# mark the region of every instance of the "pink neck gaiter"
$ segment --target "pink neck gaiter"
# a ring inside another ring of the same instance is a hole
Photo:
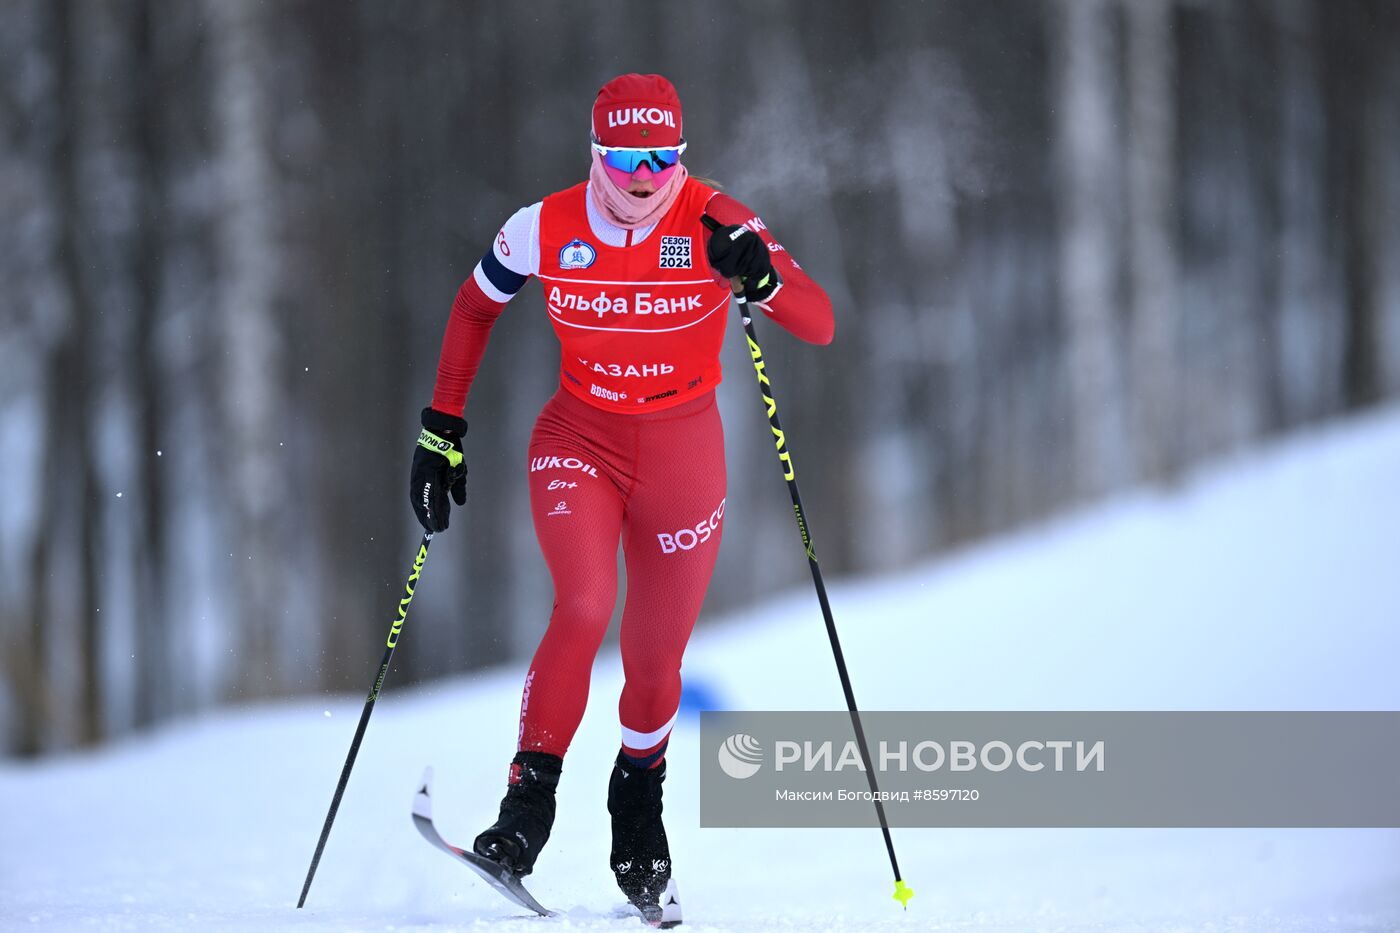
[[[667,213],[680,192],[688,176],[685,166],[678,164],[665,184],[650,196],[643,198],[629,193],[616,185],[608,175],[601,154],[593,149],[589,179],[595,202],[606,218],[614,224],[625,229],[636,229],[654,225]]]

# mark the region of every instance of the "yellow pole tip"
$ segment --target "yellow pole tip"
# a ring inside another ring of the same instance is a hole
[[[907,910],[908,902],[914,895],[913,890],[902,880],[895,881],[895,891],[892,898],[899,901],[903,907]]]

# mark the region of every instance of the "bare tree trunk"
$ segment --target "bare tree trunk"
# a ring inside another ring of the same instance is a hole
[[[1105,0],[1063,0],[1053,21],[1057,29],[1056,72],[1058,90],[1057,135],[1061,249],[1060,299],[1068,330],[1075,468],[1078,490],[1083,497],[1101,494],[1121,479],[1122,416],[1115,345],[1114,284],[1118,257],[1113,228],[1113,207],[1118,195],[1114,184],[1117,141],[1114,136],[1114,43]]]
[[[1169,477],[1179,465],[1176,345],[1179,329],[1175,288],[1177,269],[1174,229],[1175,177],[1175,55],[1171,0],[1129,0],[1124,7],[1127,17],[1129,104],[1129,144],[1127,162],[1129,190],[1132,315],[1131,349],[1136,470],[1138,477],[1159,480]]]
[[[1400,112],[1394,104],[1400,97],[1400,56],[1385,53],[1385,43],[1393,44],[1400,31],[1400,9],[1393,3],[1376,6],[1377,20],[1367,34],[1381,47],[1373,61],[1375,72],[1367,107],[1366,158],[1366,188],[1371,192],[1366,204],[1368,218],[1367,235],[1378,261],[1372,264],[1372,291],[1378,317],[1376,339],[1381,393],[1389,397],[1400,393],[1400,262],[1382,260],[1387,255],[1394,257],[1400,248]]]
[[[141,505],[134,556],[136,621],[133,720],[138,728],[169,716],[178,660],[169,639],[167,573],[172,556],[166,552],[167,483],[163,453],[167,416],[166,364],[158,341],[162,299],[161,276],[165,260],[164,232],[167,221],[163,181],[168,169],[159,89],[161,77],[150,0],[136,0],[129,23],[133,67],[130,104],[133,115],[135,187],[139,211],[131,258],[135,304],[134,338],[137,351],[134,390],[139,437],[137,448]]]
[[[1380,130],[1369,112],[1379,90],[1377,76],[1380,55],[1397,53],[1390,43],[1379,39],[1375,28],[1380,14],[1375,5],[1351,0],[1330,4],[1324,16],[1335,37],[1332,42],[1329,110],[1336,120],[1330,135],[1341,171],[1337,178],[1342,219],[1342,268],[1346,322],[1343,373],[1344,404],[1350,409],[1374,404],[1381,396],[1380,319],[1377,289],[1381,259],[1377,252],[1377,225],[1373,204],[1384,200],[1379,168],[1370,157],[1369,139]]]
[[[1275,345],[1280,425],[1289,427],[1318,414],[1322,392],[1327,316],[1319,312],[1328,305],[1327,284],[1325,167],[1327,138],[1325,105],[1322,99],[1317,47],[1307,39],[1313,27],[1316,5],[1301,0],[1288,0],[1272,6],[1278,50],[1280,127],[1279,159],[1276,168],[1280,210],[1276,234],[1279,243],[1277,317]]]
[[[0,281],[5,282],[5,300],[0,302],[0,444],[5,451],[3,492],[0,496],[0,693],[5,715],[0,725],[0,752],[38,755],[53,717],[49,702],[45,565],[48,549],[41,509],[40,480],[48,458],[42,449],[34,450],[31,434],[41,429],[49,408],[50,347],[67,325],[54,313],[59,284],[56,266],[57,238],[51,233],[40,238],[23,231],[54,230],[53,139],[55,128],[47,106],[56,79],[52,72],[56,60],[47,19],[31,1],[0,30],[0,217]],[[19,92],[21,73],[30,75],[29,94]]]
[[[272,71],[265,8],[258,4],[210,0],[207,7],[212,25],[215,82],[213,100],[223,199],[217,251],[222,262],[220,316],[223,329],[223,425],[216,426],[232,512],[231,570],[237,586],[239,610],[235,616],[244,647],[237,676],[239,692],[248,697],[274,692],[282,684],[275,639],[284,609],[277,510],[294,498],[279,470],[277,435],[283,403],[280,333],[274,308],[281,271],[278,250],[277,188],[269,128],[274,97],[269,83]]]
[[[729,180],[733,195],[773,223],[773,215],[764,204],[791,190],[775,180],[796,144],[811,153],[812,161],[802,166],[809,196],[801,211],[823,234],[818,245],[808,238],[801,262],[825,270],[822,283],[834,301],[854,317],[864,305],[849,285],[857,260],[850,231],[861,223],[840,209],[840,183],[815,138],[823,121],[818,70],[804,44],[781,26],[795,6],[756,5],[759,32],[770,37],[761,57],[744,50],[741,74],[750,75],[756,92],[755,106],[730,135],[733,163],[743,168]],[[866,529],[844,536],[825,530],[840,527],[844,519],[865,520],[852,506],[857,494],[856,477],[862,476],[861,425],[854,419],[832,419],[823,424],[827,457],[817,457],[813,443],[820,413],[849,402],[844,387],[869,376],[860,368],[866,346],[864,327],[838,326],[839,349],[821,356],[822,378],[804,386],[807,374],[793,362],[802,351],[760,320],[756,327],[802,488],[813,509],[813,534],[819,556],[828,568],[852,566],[854,542]],[[744,333],[737,320],[731,317],[728,345],[740,349],[725,362],[727,379],[717,392],[731,450],[727,519],[728,553],[790,553],[794,536],[791,512],[776,507],[785,493],[769,429],[764,419]],[[745,599],[799,579],[804,570],[798,563],[784,563],[787,579],[766,578],[742,559],[733,576],[743,581],[740,591]],[[800,242],[802,235],[775,225],[779,238]],[[846,27],[852,14],[845,9],[832,20]],[[734,451],[742,451],[748,462],[737,461]]]
[[[47,7],[56,79],[54,107],[60,118],[52,163],[59,215],[57,260],[68,298],[67,327],[51,361],[45,453],[48,462],[43,472],[44,515],[49,524],[47,557],[37,573],[36,585],[51,594],[35,617],[35,643],[42,652],[50,628],[61,622],[71,624],[76,633],[77,663],[74,667],[77,683],[49,683],[54,691],[70,691],[77,696],[76,733],[69,737],[85,745],[99,741],[104,736],[102,661],[103,639],[95,604],[98,497],[91,422],[92,349],[88,339],[95,322],[94,306],[82,255],[81,233],[87,226],[81,203],[77,65],[79,58],[71,0],[56,0]]]
[[[12,667],[14,688],[21,707],[15,742],[15,751],[21,756],[35,756],[44,751],[51,734],[55,717],[52,681],[50,673],[48,625],[50,615],[46,576],[48,540],[41,536],[35,543],[28,570],[30,598],[29,633],[16,639],[19,650],[6,656],[15,658]]]

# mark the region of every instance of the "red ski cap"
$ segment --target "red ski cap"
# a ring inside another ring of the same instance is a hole
[[[603,146],[629,148],[665,148],[678,146],[682,138],[681,104],[676,90],[669,80],[660,75],[631,73],[619,76],[606,83],[599,91],[592,112],[592,136]]]

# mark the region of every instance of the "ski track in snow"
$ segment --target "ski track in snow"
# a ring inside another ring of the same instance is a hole
[[[1400,709],[1400,588],[1395,579],[1400,519],[1400,409],[1394,408],[1294,438],[1206,470],[1171,491],[1138,493],[894,576],[837,583],[831,595],[859,700],[869,709]],[[363,698],[306,699],[218,712],[101,750],[33,763],[0,763],[5,845],[0,846],[0,930],[393,930],[592,931],[645,929],[613,912],[622,902],[607,867],[607,772],[617,746],[615,701],[622,679],[613,646],[598,661],[589,711],[565,766],[555,833],[528,885],[558,918],[527,918],[418,837],[409,820],[409,804],[424,763],[435,765],[438,826],[459,846],[493,819],[514,739],[522,665],[407,690],[389,684],[381,698],[305,910],[293,908]],[[881,930],[993,931],[1400,931],[1400,830],[894,830],[902,868],[917,894],[906,913],[896,906],[879,830],[699,830],[696,721],[683,718],[671,745],[666,814],[689,931]],[[685,675],[735,709],[840,709],[840,688],[811,588],[800,588],[699,631],[687,657]],[[416,617],[414,625],[457,623]]]

